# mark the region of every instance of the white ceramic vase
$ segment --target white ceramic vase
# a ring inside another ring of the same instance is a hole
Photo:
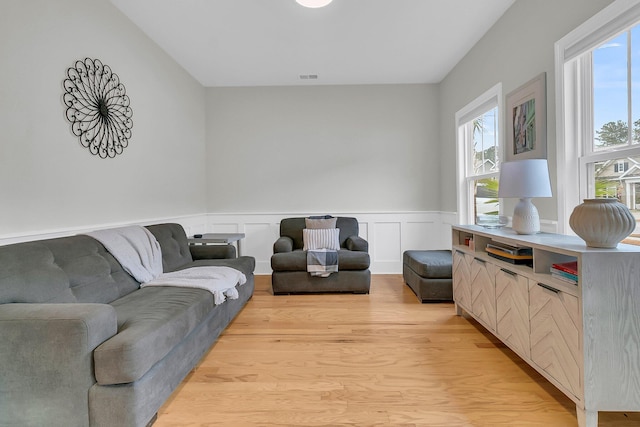
[[[570,226],[575,233],[584,240],[589,247],[602,248],[614,248],[636,228],[636,220],[627,207],[616,199],[611,198],[609,199],[584,199],[584,203],[575,208],[570,217]]]

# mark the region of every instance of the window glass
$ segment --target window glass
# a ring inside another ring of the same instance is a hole
[[[640,157],[637,149],[640,142],[640,25],[636,26],[605,42],[586,55],[591,55],[592,70],[593,116],[594,142],[590,147],[587,143],[582,149],[582,158],[585,169],[586,180],[580,184],[586,188],[580,189],[590,198],[615,198],[626,205],[636,218],[640,218]],[[634,232],[626,242],[640,244],[640,233]]]
[[[498,137],[498,108],[495,107],[472,120],[470,124],[472,131],[473,139],[470,143],[469,152],[471,156],[470,163],[472,167],[468,182],[473,195],[473,216],[477,220],[478,216],[491,215],[495,216],[499,215],[498,184],[499,162],[500,164]]]
[[[497,108],[494,108],[478,117],[472,121],[473,131],[473,136],[472,159],[473,169],[472,174],[477,175],[494,172],[498,170],[499,166],[497,120]]]
[[[640,144],[640,26],[637,26],[631,29],[631,49],[630,53],[631,85],[631,97],[632,103],[631,110],[632,124],[633,122],[632,133],[632,144]]]
[[[498,194],[499,182],[497,177],[492,177],[474,181],[474,209],[475,217],[482,215],[499,215],[499,203]]]
[[[593,97],[594,131],[594,150],[605,149],[628,143],[628,114],[629,108],[628,97],[627,32],[604,43],[593,51]]]
[[[592,193],[595,198],[616,198],[627,205],[630,209],[635,210],[640,207],[640,165],[640,157],[633,158],[624,158],[594,162],[589,169],[590,180],[594,183]]]

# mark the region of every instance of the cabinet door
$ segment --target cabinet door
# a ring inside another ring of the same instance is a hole
[[[472,256],[456,250],[453,254],[453,293],[455,302],[470,312],[471,310],[471,288],[470,269]]]
[[[549,375],[570,392],[579,397],[581,388],[580,379],[580,369],[581,359],[579,349],[579,339],[578,298],[547,285],[531,280],[529,284],[530,299],[531,347],[531,359]]]
[[[497,269],[496,265],[474,257],[471,264],[472,313],[490,330],[495,331],[496,327],[495,273]]]
[[[496,274],[496,302],[497,322],[496,331],[499,337],[510,347],[515,351],[528,358],[530,357],[530,331],[529,308],[529,290],[527,278],[505,269],[500,269]]]

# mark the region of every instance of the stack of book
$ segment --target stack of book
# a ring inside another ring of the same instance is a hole
[[[522,264],[531,266],[533,262],[533,258],[532,249],[528,247],[517,247],[501,243],[494,242],[486,244],[486,251],[489,256],[514,264]]]
[[[577,261],[562,263],[558,263],[552,264],[550,269],[551,275],[555,278],[565,282],[573,284],[577,284],[578,280]]]

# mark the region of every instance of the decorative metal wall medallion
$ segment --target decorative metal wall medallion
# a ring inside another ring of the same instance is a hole
[[[78,60],[75,65],[67,70],[67,77],[63,83],[65,91],[63,98],[66,107],[66,116],[70,123],[73,134],[79,137],[80,143],[93,154],[103,158],[112,158],[119,154],[128,146],[128,142],[131,137],[132,119],[132,110],[124,85],[120,83],[118,75],[112,72],[111,68],[97,59],[86,58],[82,61]]]

